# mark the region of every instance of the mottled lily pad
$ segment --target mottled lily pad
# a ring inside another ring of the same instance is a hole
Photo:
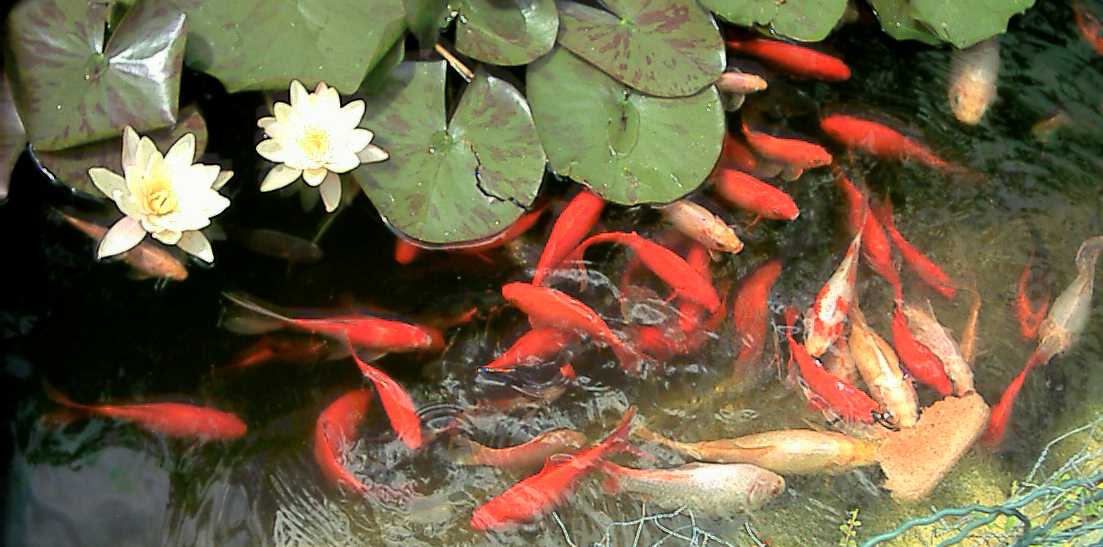
[[[88,196],[103,199],[107,199],[93,184],[87,173],[90,167],[104,167],[116,173],[123,174],[121,162],[122,140],[121,136],[59,151],[34,151],[34,155],[42,167],[52,179]],[[208,139],[207,125],[203,117],[195,107],[187,107],[180,111],[180,121],[173,127],[159,129],[146,134],[154,141],[161,152],[167,152],[173,143],[187,133],[194,133],[196,137],[196,157],[200,156],[205,150]]]
[[[612,13],[574,2],[560,3],[560,30],[558,41],[563,46],[624,84],[648,94],[663,97],[692,96],[716,80],[724,69],[726,61],[724,45],[715,21],[695,0],[606,0],[605,4]]]
[[[184,46],[184,14],[164,2],[145,0],[136,3],[123,18],[105,43],[105,29],[110,3],[82,0],[37,0],[18,4],[10,13],[8,44],[14,58],[9,70],[17,106],[31,144],[39,150],[58,150],[119,135],[127,124],[141,131],[168,126],[175,123]]]
[[[724,113],[717,90],[712,85],[690,97],[662,98],[645,95],[624,86],[565,49],[558,47],[551,53],[528,67],[527,88],[539,134],[553,171],[590,187],[605,199],[621,204],[666,203],[680,198],[697,188],[710,173],[720,153],[725,128]]]
[[[188,36],[186,62],[193,69],[209,73],[221,81],[229,91],[286,89],[291,79],[299,79],[310,89],[320,80],[346,94],[354,92],[367,74],[386,54],[405,31],[403,0],[327,0],[321,1],[225,0],[171,0],[188,14]]]
[[[403,42],[399,40],[391,49],[376,65],[362,82],[359,92],[365,94],[373,94],[382,90],[392,70],[393,70],[402,63],[404,59],[405,47]]]
[[[6,200],[10,184],[10,175],[18,158],[26,147],[27,141],[23,126],[15,107],[8,79],[5,73],[0,70],[0,201]]]
[[[373,143],[390,153],[390,160],[360,166],[352,173],[387,223],[406,236],[429,245],[445,245],[482,239],[498,233],[515,221],[536,198],[544,173],[546,160],[525,98],[509,83],[480,71],[464,93],[449,122],[445,109],[445,62],[405,62],[392,71],[382,93],[365,97],[367,114],[360,125],[377,133]]]
[[[912,16],[911,4],[909,0],[869,0],[884,31],[896,40],[916,40],[931,45],[939,45],[942,41],[921,23]]]
[[[959,48],[966,48],[988,38],[1006,31],[1008,21],[1013,16],[1024,11],[1034,4],[1034,0],[910,0],[913,16],[924,23],[933,34]]]
[[[701,4],[721,18],[736,25],[747,26],[763,25],[768,26],[772,32],[800,41],[821,41],[828,35],[843,15],[847,4],[847,0],[806,0],[785,2],[776,0],[701,0]]]
[[[547,53],[554,46],[559,28],[559,18],[554,0],[453,0],[451,6],[457,17],[456,46],[459,52],[478,60],[497,65],[520,65],[529,63]]]

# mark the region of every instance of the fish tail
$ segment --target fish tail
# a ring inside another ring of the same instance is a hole
[[[88,405],[81,404],[74,401],[57,389],[45,379],[42,384],[44,390],[48,398],[52,401],[60,405],[70,409],[88,412],[94,409]]]
[[[632,430],[632,434],[645,441],[662,446],[669,447],[674,444],[674,441],[662,436],[643,425],[640,425]]]
[[[241,334],[253,335],[273,331],[293,322],[292,319],[275,311],[272,307],[262,303],[253,297],[238,292],[224,292],[223,297],[237,306],[228,310],[222,320],[222,326],[229,331]]]
[[[598,444],[605,447],[607,452],[614,452],[624,450],[627,446],[629,442],[629,434],[631,430],[631,424],[633,419],[637,413],[637,407],[631,405],[626,411],[623,416],[617,427]]]
[[[988,427],[981,441],[983,445],[993,450],[999,447],[1005,437],[1008,424],[1012,415],[1015,402],[1027,376],[1034,367],[1041,362],[1040,352],[1035,351],[1031,356],[1022,370],[1012,381],[1005,390],[999,401],[992,409]]]

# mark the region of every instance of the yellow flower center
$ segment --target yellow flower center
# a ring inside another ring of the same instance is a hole
[[[307,157],[315,161],[323,161],[327,154],[330,145],[328,132],[318,128],[308,126],[305,130],[299,140],[299,145]]]
[[[173,188],[167,172],[163,165],[158,165],[148,174],[143,182],[143,202],[148,213],[154,215],[164,215],[174,212],[178,206],[178,198]]]

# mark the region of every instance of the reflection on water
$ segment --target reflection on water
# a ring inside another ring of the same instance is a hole
[[[7,261],[18,271],[0,322],[2,338],[13,345],[3,367],[18,405],[13,430],[17,448],[7,487],[6,539],[9,545],[233,545],[484,544],[538,545],[703,542],[708,533],[731,542],[834,543],[855,508],[865,521],[860,537],[887,529],[917,509],[899,508],[877,485],[883,480],[872,468],[834,476],[787,477],[788,490],[765,509],[749,517],[667,514],[627,496],[603,496],[596,480],[584,481],[570,504],[538,523],[507,534],[475,535],[466,525],[473,509],[521,477],[491,468],[449,466],[446,443],[434,442],[414,456],[393,439],[379,409],[374,407],[349,462],[355,472],[376,481],[413,485],[420,496],[401,507],[347,497],[325,484],[310,455],[314,419],[336,396],[362,381],[348,360],[299,366],[277,364],[226,376],[209,375],[252,341],[218,329],[222,289],[241,289],[290,305],[372,304],[419,317],[447,317],[478,303],[486,316],[449,332],[446,352],[428,362],[415,356],[388,356],[381,365],[408,387],[419,406],[438,404],[442,421],[461,415],[464,431],[492,447],[520,442],[550,428],[569,426],[597,439],[612,427],[629,403],[638,405],[650,429],[686,440],[726,438],[772,429],[807,426],[803,399],[778,381],[740,395],[714,389],[731,366],[732,344],[724,329],[700,353],[673,361],[670,372],[641,381],[625,379],[609,351],[575,347],[570,358],[580,377],[559,395],[515,404],[491,404],[475,372],[521,334],[522,314],[499,306],[498,286],[525,274],[515,263],[533,263],[548,228],[546,219],[521,243],[493,254],[494,266],[478,258],[437,253],[401,269],[390,260],[391,238],[360,202],[337,219],[322,244],[327,257],[319,264],[294,267],[243,252],[221,253],[219,267],[160,290],[124,279],[119,266],[92,265],[87,243],[64,227],[45,222],[39,209],[51,189],[15,188],[1,220],[6,234],[20,234]],[[855,157],[856,168],[876,193],[893,197],[900,229],[959,280],[974,281],[984,300],[976,373],[978,390],[991,404],[1018,370],[1033,347],[1020,339],[1012,307],[1017,276],[1032,253],[1060,288],[1074,277],[1073,255],[1083,238],[1103,232],[1103,194],[1100,190],[1103,63],[1075,34],[1069,10],[1058,3],[1043,3],[1015,24],[1004,40],[999,100],[977,128],[954,123],[945,99],[949,52],[886,42],[874,28],[846,28],[833,42],[855,69],[854,79],[839,85],[776,82],[755,101],[796,129],[814,127],[816,105],[882,112],[917,130],[935,150],[986,175],[979,183],[908,164],[886,164]],[[1042,444],[1085,414],[1103,349],[1099,304],[1078,349],[1040,370],[1022,393],[1005,452],[969,456],[949,480],[986,486],[979,490],[940,488],[926,506],[996,501],[1035,459]],[[713,265],[715,279],[735,279],[771,256],[786,261],[771,304],[777,313],[786,304],[805,306],[834,268],[847,241],[840,220],[842,204],[828,172],[821,168],[786,186],[803,211],[796,223],[765,223],[745,234],[746,251]],[[197,446],[150,437],[121,424],[92,419],[57,430],[42,427],[38,419],[52,409],[38,385],[45,377],[80,401],[174,399],[208,402],[243,416],[251,428],[245,441]],[[625,265],[624,252],[595,250],[585,298],[618,330],[626,327],[608,279]],[[316,222],[280,200],[259,201],[251,190],[239,196],[233,223],[270,226],[264,219],[285,218],[310,236]],[[891,294],[866,269],[861,277],[862,305],[875,330],[888,333]],[[606,213],[605,228],[655,233],[657,214],[635,210]],[[957,333],[965,323],[969,300],[934,300],[938,317]],[[1070,119],[1043,144],[1032,139],[1031,126],[1062,111]],[[630,311],[639,322],[661,321],[670,309],[643,299]],[[216,150],[251,149],[251,135],[214,133]],[[236,167],[242,180],[255,180],[246,160]],[[673,455],[656,450],[659,465],[680,463]],[[910,291],[925,297],[914,278],[904,277]],[[554,282],[575,292],[578,285],[565,277]],[[765,355],[779,354],[772,340]]]

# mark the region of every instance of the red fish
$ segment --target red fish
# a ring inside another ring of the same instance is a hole
[[[729,133],[725,132],[720,162],[725,163],[734,168],[748,173],[752,173],[759,167],[759,160],[751,150],[738,138]]]
[[[848,204],[848,229],[852,237],[860,231],[863,233],[862,244],[863,256],[872,269],[892,287],[897,301],[901,301],[903,297],[901,281],[892,260],[892,248],[883,228],[874,215],[868,214],[869,210],[868,200],[865,195],[846,175],[841,168],[834,167],[836,181]]]
[[[397,263],[403,265],[409,264],[416,260],[421,254],[425,250],[401,238],[396,238],[395,245],[394,258]]]
[[[567,345],[576,340],[577,336],[570,332],[552,328],[537,328],[527,332],[516,340],[513,345],[490,363],[483,367],[485,370],[500,371],[512,370],[514,367],[541,362],[557,354]]]
[[[54,402],[70,409],[83,413],[101,416],[132,423],[145,430],[175,438],[188,439],[196,439],[202,442],[214,440],[230,440],[240,438],[247,433],[247,425],[234,414],[207,407],[178,403],[157,403],[118,405],[89,405],[77,403],[47,384],[44,388],[48,397]]]
[[[805,318],[805,337],[804,344],[808,352],[813,356],[818,357],[824,354],[842,333],[846,319],[856,298],[857,263],[863,234],[858,232],[848,247],[846,254],[836,270],[818,293],[812,307],[807,312]]]
[[[910,374],[920,382],[933,388],[943,397],[950,395],[953,390],[953,386],[945,371],[945,367],[941,359],[928,348],[917,341],[911,333],[907,319],[898,305],[894,312],[892,323],[892,333],[894,345],[902,363]]]
[[[1073,1],[1072,7],[1075,23],[1081,35],[1084,39],[1098,55],[1103,55],[1103,37],[1099,36],[1103,26],[1097,18],[1091,13],[1078,1]]]
[[[1031,355],[1021,371],[1006,388],[997,404],[992,407],[989,420],[989,425],[981,440],[982,444],[990,448],[998,447],[1002,442],[1014,408],[1015,403],[1029,373],[1035,368],[1048,362],[1047,356],[1038,349]]]
[[[807,47],[780,41],[763,38],[749,38],[747,39],[730,39],[726,41],[727,47],[734,51],[755,57],[777,68],[799,77],[830,81],[844,81],[850,79],[851,71],[843,60]]]
[[[750,146],[759,154],[767,159],[783,163],[796,169],[808,169],[832,164],[832,155],[824,148],[816,144],[797,139],[776,137],[763,132],[754,131],[744,119],[742,124],[743,132]]]
[[[770,293],[781,272],[782,262],[778,259],[772,259],[758,266],[741,280],[735,294],[732,310],[732,329],[737,338],[735,351],[736,355],[733,365],[735,373],[744,377],[761,357],[767,333],[769,316],[768,302]]]
[[[520,282],[514,282],[502,286],[503,298],[527,314],[534,328],[543,328],[547,327],[565,330],[584,332],[609,346],[616,355],[623,369],[632,375],[639,372],[641,356],[637,352],[626,345],[614,334],[602,318],[587,305],[558,290],[542,287]]]
[[[361,314],[339,315],[321,318],[293,317],[243,294],[233,293],[222,293],[228,300],[260,317],[231,318],[238,323],[247,322],[253,323],[245,329],[254,332],[288,327],[329,337],[357,348],[388,352],[438,351],[444,347],[443,337],[440,331],[430,327]]]
[[[606,204],[600,196],[588,190],[583,190],[577,194],[563,210],[555,222],[537,265],[532,284],[538,286],[543,284],[545,279],[575,248],[579,243],[595,226]]]
[[[345,446],[353,443],[356,438],[356,430],[366,414],[371,398],[371,391],[365,388],[350,391],[342,395],[322,411],[316,422],[314,437],[314,457],[323,475],[335,485],[346,488],[356,493],[366,493],[371,489],[358,479],[341,464],[340,456]]]
[[[364,376],[372,382],[376,390],[393,429],[406,446],[413,450],[419,449],[422,443],[421,424],[414,404],[408,393],[395,381],[382,371],[366,363],[350,348],[353,358]]]
[[[327,347],[326,340],[314,337],[281,337],[273,335],[267,335],[260,338],[253,344],[241,351],[228,364],[211,371],[217,374],[241,370],[271,362],[298,363],[309,363],[319,360]]]
[[[871,204],[873,214],[881,223],[894,245],[900,253],[907,265],[930,287],[947,299],[953,299],[957,293],[953,282],[945,272],[911,243],[897,230],[894,222],[891,202],[887,197],[878,207]]]
[[[581,243],[570,255],[568,259],[581,260],[586,250],[594,244],[614,243],[626,246],[632,249],[643,263],[659,278],[672,288],[677,295],[702,306],[710,313],[717,311],[720,307],[719,296],[710,281],[706,279],[676,253],[665,247],[643,237],[634,232],[606,232],[592,236]]]
[[[1037,337],[1039,329],[1049,309],[1049,297],[1043,298],[1036,309],[1028,295],[1033,257],[1027,261],[1018,280],[1015,307],[1016,316],[1020,327],[1020,332],[1024,340],[1032,340]]]
[[[482,531],[495,531],[508,529],[519,524],[531,521],[549,513],[568,499],[579,480],[595,469],[603,459],[626,448],[628,444],[628,434],[632,419],[636,413],[636,407],[629,407],[616,429],[595,446],[582,450],[559,462],[550,460],[541,471],[517,483],[475,510],[470,522],[474,529]]]
[[[668,360],[676,356],[691,353],[684,334],[653,325],[635,325],[632,331],[632,338],[635,343],[642,351],[659,360]]]
[[[954,165],[942,159],[927,147],[907,137],[898,131],[880,123],[852,116],[840,114],[832,114],[821,119],[821,128],[826,134],[846,147],[860,150],[880,158],[899,160],[913,159],[931,167],[944,170],[957,169]]]
[[[463,436],[455,436],[450,439],[449,447],[453,460],[460,465],[485,465],[514,471],[531,470],[538,467],[553,455],[577,450],[586,444],[586,436],[580,432],[568,429],[554,429],[543,432],[525,443],[501,448],[493,448],[482,445]]]
[[[752,212],[760,217],[775,220],[795,220],[799,215],[799,210],[793,199],[786,192],[741,171],[720,166],[711,175],[713,186],[719,196],[736,207]]]
[[[796,361],[802,377],[810,390],[826,407],[844,419],[864,423],[871,423],[878,417],[879,405],[863,391],[826,371],[818,361],[808,353],[804,346],[796,342],[792,334],[798,312],[791,307],[786,310],[785,317],[787,328],[786,334],[790,350],[790,367],[793,360]]]
[[[678,307],[679,315],[678,320],[679,328],[687,335],[696,333],[701,326],[707,311],[699,304],[689,299],[685,299],[680,302]],[[712,279],[709,251],[701,244],[693,242],[685,256],[686,263],[707,282],[711,285]],[[722,312],[723,306],[719,306],[715,312]]]

